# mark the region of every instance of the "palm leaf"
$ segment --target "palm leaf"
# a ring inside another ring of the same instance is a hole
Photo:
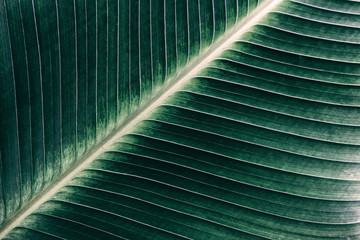
[[[206,0],[188,1],[18,1],[2,0],[0,8],[1,90],[1,126],[0,152],[1,172],[0,211],[4,239],[309,239],[360,239],[359,222],[359,127],[360,123],[359,58],[359,2],[298,0],[290,1],[210,1]]]

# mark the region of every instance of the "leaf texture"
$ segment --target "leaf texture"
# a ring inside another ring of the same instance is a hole
[[[360,84],[359,71],[360,3],[355,1],[292,0],[284,1],[190,80],[145,119],[136,125],[131,132],[122,137],[10,233],[5,239],[272,239],[360,239],[360,233],[360,156]],[[177,41],[169,52],[176,61],[166,65],[167,74],[173,74],[188,63],[190,51],[180,56],[176,49],[187,50],[191,44]],[[233,20],[226,18],[221,24],[197,29],[201,35],[195,49],[203,49],[203,33],[213,30],[205,48],[219,37],[217,31],[223,32]],[[169,12],[166,3],[176,7],[173,18],[175,26],[185,26],[183,16],[184,2],[171,4],[166,0],[165,12]],[[226,9],[226,14],[206,13],[205,19],[224,19],[231,7],[219,4],[214,10]],[[182,39],[186,31],[182,28],[168,29],[166,24],[166,33]],[[143,64],[129,74],[142,78]],[[143,48],[131,51],[131,56],[139,54],[140,63]],[[254,9],[257,3],[248,2],[248,9]],[[200,0],[198,7],[211,8]],[[154,71],[155,61],[146,66]],[[17,104],[14,98],[8,105]],[[201,13],[198,22],[203,23]],[[11,61],[11,52],[6,57]],[[141,10],[142,0],[137,7]],[[128,21],[140,22],[135,18]]]
[[[1,171],[0,224],[4,221],[77,160],[118,127],[141,105],[145,103],[167,82],[181,72],[185,65],[193,60],[227,30],[231,29],[237,22],[244,18],[258,5],[258,1],[218,1],[204,0],[181,1],[139,0],[135,1],[95,0],[0,0],[1,24],[0,28],[1,52],[1,103],[0,138]]]

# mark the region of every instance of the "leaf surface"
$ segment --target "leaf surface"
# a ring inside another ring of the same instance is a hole
[[[32,96],[31,87],[38,82],[42,88],[50,81],[52,61],[58,68],[57,77],[60,94],[47,96],[41,91],[43,101],[39,115],[32,116],[28,111],[21,112],[29,118],[36,117],[43,118],[43,145],[31,149],[42,154],[43,164],[32,155],[32,177],[40,186],[31,181],[31,194],[35,194],[47,183],[123,122],[127,115],[149,100],[166,81],[170,84],[198,63],[194,59],[200,54],[200,69],[191,69],[195,74],[170,96],[167,91],[150,114],[144,111],[140,121],[86,166],[12,230],[4,239],[242,239],[359,239],[360,177],[359,165],[360,141],[359,40],[360,4],[354,1],[283,1],[225,49],[215,44],[233,33],[230,27],[244,25],[256,18],[258,1],[131,1],[125,2],[89,1],[74,1],[71,9],[62,5],[67,1],[52,5],[58,27],[57,47],[53,47],[51,37],[43,32],[49,22],[35,21],[40,80],[31,80],[26,94]],[[29,170],[22,164],[27,158],[20,153],[40,139],[26,133],[33,127],[17,116],[20,96],[15,92],[23,77],[14,69],[25,63],[16,60],[19,54],[28,53],[22,48],[14,49],[10,43],[19,40],[12,36],[10,18],[22,5],[3,2],[8,27],[0,28],[4,47],[3,70],[7,77],[0,83],[7,88],[3,107],[15,121],[18,127],[5,132],[0,155],[2,162],[2,189],[3,219],[9,216],[32,196],[9,184],[11,178],[26,182],[21,176]],[[50,144],[60,140],[45,133],[56,126],[60,127],[61,158],[51,154],[59,146]],[[201,54],[212,44],[210,51],[222,51],[203,66]],[[60,121],[46,115],[46,104],[51,104]],[[15,143],[22,135],[30,138],[22,144],[9,145],[9,139]],[[35,20],[42,8],[31,2]],[[85,39],[85,46],[78,41],[81,37]],[[53,59],[51,53],[57,53],[59,58]],[[7,161],[9,156],[18,161]],[[96,97],[90,101],[90,92]],[[2,118],[2,126],[8,123]]]

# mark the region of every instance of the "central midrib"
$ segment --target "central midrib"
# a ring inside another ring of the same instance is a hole
[[[129,132],[136,124],[146,118],[152,111],[163,103],[166,98],[177,91],[190,79],[194,76],[209,63],[216,58],[245,32],[252,26],[259,22],[260,19],[272,10],[276,6],[283,0],[268,0],[243,20],[238,23],[235,27],[226,33],[205,52],[201,53],[196,60],[187,64],[182,72],[171,80],[145,104],[138,109],[121,125],[112,132],[103,140],[81,157],[68,169],[54,180],[34,198],[30,202],[26,204],[4,224],[0,230],[0,240],[4,237],[25,218],[33,212],[43,203],[52,197],[58,190],[64,186],[76,175],[83,170],[118,139]]]

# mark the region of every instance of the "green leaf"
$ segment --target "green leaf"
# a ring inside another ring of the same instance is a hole
[[[356,1],[320,0],[249,1],[241,0],[172,0],[166,1],[152,0],[122,1],[108,0],[24,1],[0,0],[0,86],[2,90],[0,110],[0,208],[1,236],[5,239],[360,239],[360,205],[360,47],[360,3]]]

